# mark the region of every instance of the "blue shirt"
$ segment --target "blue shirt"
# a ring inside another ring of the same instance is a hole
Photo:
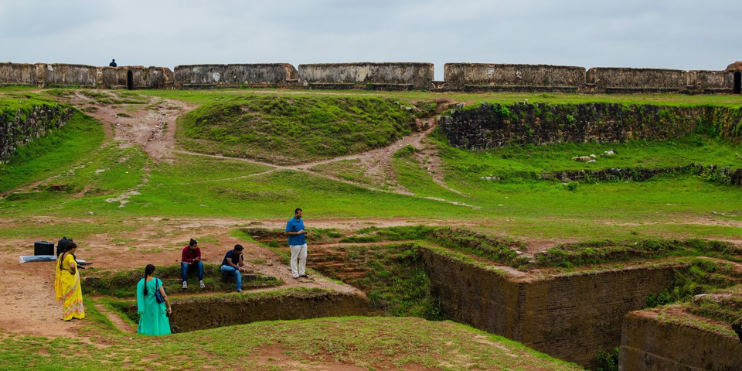
[[[240,255],[239,259],[235,259],[235,251],[234,249],[228,251],[225,256],[222,263],[223,266],[229,266],[228,261],[227,263],[227,258],[229,258],[232,260],[232,264],[237,265],[242,261],[243,261],[243,255]]]
[[[286,232],[298,232],[304,229],[304,225],[303,220],[294,217],[288,221],[286,228]],[[288,237],[289,245],[293,246],[294,245],[303,245],[307,242],[304,234],[300,234],[298,235],[291,235]]]

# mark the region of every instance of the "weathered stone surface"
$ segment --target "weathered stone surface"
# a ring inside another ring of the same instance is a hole
[[[65,125],[73,111],[71,108],[63,108],[59,106],[51,106],[45,105],[35,107],[29,112],[19,110],[12,115],[7,112],[0,112],[0,161],[9,161],[18,148],[34,140],[46,135],[51,131],[59,128]]]
[[[727,66],[726,71],[742,71],[742,61],[737,61]]]
[[[691,371],[710,370],[723,371],[742,370],[742,356],[740,352],[740,342],[736,337],[717,334],[702,327],[704,319],[696,317],[695,321],[700,325],[693,325],[691,320],[683,325],[661,319],[656,311],[639,311],[627,314],[624,319],[619,357],[619,369],[629,371]]]
[[[687,89],[690,93],[713,94],[732,94],[734,85],[734,71],[718,71],[696,70],[688,71],[688,84]]]
[[[368,313],[368,299],[364,296],[354,293],[345,293],[325,291],[310,291],[303,293],[296,292],[273,296],[268,295],[251,298],[224,298],[207,300],[198,298],[190,300],[175,301],[171,304],[173,309],[170,319],[171,326],[174,332],[184,332],[263,321],[306,319],[325,317],[354,316],[362,316]],[[128,310],[136,313],[137,308],[135,304]]]
[[[49,64],[39,63],[35,65],[36,67],[36,84],[43,87],[63,87],[67,86],[80,87],[88,87],[92,88],[96,87],[96,82],[97,68],[93,66],[70,64]]]
[[[563,88],[568,91],[570,87],[574,91],[581,90],[584,86],[586,69],[582,67],[543,65],[509,64],[465,63],[446,63],[444,69],[444,78],[448,88],[464,89],[467,85],[476,86],[485,86],[498,87],[502,90],[505,88],[520,87],[525,91],[539,91],[548,88]]]
[[[311,64],[299,65],[299,79],[302,86],[308,87],[314,84],[354,84],[358,85],[373,84],[382,84],[386,85],[397,84],[406,84],[411,85],[413,89],[429,89],[434,78],[434,66],[430,63],[379,63],[361,62],[359,63]]]
[[[286,86],[296,83],[298,76],[296,69],[291,64],[283,63],[273,63],[271,64],[226,64],[183,65],[175,67],[175,84],[177,88],[201,88],[224,87],[256,86]]]
[[[501,147],[508,145],[542,145],[566,142],[582,142],[616,143],[634,139],[665,140],[686,135],[695,131],[702,125],[714,124],[712,130],[720,137],[737,141],[742,135],[742,110],[733,108],[721,107],[680,107],[645,105],[628,105],[604,103],[595,103],[572,105],[558,105],[517,103],[508,106],[484,103],[477,108],[453,110],[450,116],[440,116],[439,125],[453,146],[477,150]]]
[[[586,83],[594,86],[593,91],[602,93],[607,92],[612,93],[653,92],[679,92],[685,90],[688,81],[687,72],[682,70],[658,69],[598,67],[588,69],[586,76]]]
[[[31,64],[7,63],[0,63],[0,85],[36,85],[36,67]]]
[[[100,87],[108,89],[115,89],[117,88],[124,89],[128,88],[129,71],[131,73],[131,81],[133,89],[161,89],[172,88],[174,83],[174,78],[173,73],[169,68],[161,67],[126,66],[124,67],[97,67],[97,83]]]
[[[555,277],[522,279],[501,274],[442,255],[427,249],[420,249],[423,265],[431,281],[433,293],[440,298],[443,311],[446,316],[456,321],[521,342],[528,346],[557,358],[568,360],[587,367],[594,367],[594,356],[599,350],[610,351],[621,343],[621,332],[624,315],[630,311],[642,309],[645,305],[647,296],[661,291],[671,284],[676,270],[687,269],[681,264],[617,270],[597,273],[586,273]]]

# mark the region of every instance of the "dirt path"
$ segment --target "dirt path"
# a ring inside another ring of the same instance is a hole
[[[97,120],[105,124],[108,136],[122,142],[122,148],[137,145],[152,158],[155,162],[172,160],[172,151],[176,148],[175,131],[177,117],[198,107],[181,101],[150,97],[138,96],[139,103],[104,103],[109,99],[121,98],[111,91],[97,90],[95,96],[89,96],[80,91],[76,91],[70,96],[66,98],[66,102],[79,108]]]

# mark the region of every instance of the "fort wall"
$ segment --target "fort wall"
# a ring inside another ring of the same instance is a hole
[[[721,371],[742,369],[742,357],[739,356],[740,342],[736,337],[717,333],[711,330],[717,323],[697,317],[688,319],[682,323],[661,318],[657,311],[638,311],[627,314],[624,321],[619,357],[619,370],[646,371],[685,371],[716,370]]]
[[[204,88],[227,87],[256,86],[277,86],[282,87],[297,83],[298,73],[293,65],[285,63],[272,63],[270,64],[217,64],[185,65],[175,66],[175,84],[177,88]]]
[[[646,297],[661,291],[671,284],[676,271],[686,269],[682,264],[622,269],[534,279],[520,278],[458,260],[421,247],[423,265],[430,278],[435,297],[440,298],[443,312],[450,319],[521,342],[527,346],[557,358],[574,362],[587,367],[594,367],[594,356],[600,350],[610,352],[621,343],[621,335],[624,315],[631,311],[642,309],[646,304]]]
[[[73,111],[71,108],[65,108],[55,105],[43,105],[41,106],[36,106],[26,111],[20,109],[16,112],[0,112],[0,162],[9,161],[18,148],[30,142],[46,135],[50,132],[65,125]]]
[[[553,91],[575,92],[582,91],[585,84],[585,77],[586,69],[582,67],[543,65],[511,64],[461,63],[446,63],[444,69],[444,78],[448,89],[503,91],[522,90],[520,91],[543,90],[549,88]]]
[[[388,90],[396,88],[401,90],[414,89],[429,89],[434,78],[434,67],[432,63],[336,63],[299,65],[299,78],[301,86],[313,88],[352,88],[356,85],[387,85]],[[382,90],[385,86],[377,86]]]
[[[360,62],[356,63],[328,63],[299,65],[298,69],[287,63],[249,64],[209,64],[176,66],[174,74],[169,68],[158,67],[125,66],[114,68],[67,64],[34,64],[0,63],[0,85],[26,85],[37,86],[168,89],[255,87],[302,87],[316,89],[349,89],[463,91],[559,92],[584,93],[623,93],[738,94],[742,88],[739,75],[742,71],[742,63],[733,63],[724,71],[596,67],[587,70],[583,67],[546,65],[476,63],[447,63],[444,67],[444,81],[434,81],[434,66],[430,63],[382,63]]]

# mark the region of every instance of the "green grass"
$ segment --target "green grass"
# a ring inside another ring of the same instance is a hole
[[[72,116],[66,125],[60,129],[53,131],[48,135],[19,148],[9,163],[0,165],[0,192],[11,190],[19,186],[43,179],[55,174],[61,167],[69,167],[73,164],[83,163],[88,157],[104,140],[104,130],[102,125],[88,117],[76,112]]]
[[[331,367],[352,366],[370,369],[425,367],[434,367],[445,370],[510,369],[515,370],[540,368],[558,371],[581,370],[579,366],[554,359],[510,340],[451,322],[432,322],[408,318],[365,318],[349,317],[294,321],[263,322],[231,327],[229,331],[215,329],[158,337],[120,334],[95,321],[88,321],[88,332],[95,342],[86,342],[81,339],[60,337],[55,339],[4,334],[0,340],[0,360],[6,370],[52,370],[65,369],[94,370],[130,368],[137,369],[201,369],[205,367],[223,368],[225,359],[238,359],[242,369],[281,369],[289,365],[326,365]],[[194,356],[194,349],[198,349],[198,356]]]
[[[336,97],[332,96],[290,97],[254,95],[224,99],[203,106],[187,114],[179,120],[177,138],[183,147],[193,151],[213,154],[218,153],[230,156],[255,158],[274,163],[297,163],[355,153],[386,145],[410,133],[410,124],[414,122],[414,117],[391,100],[371,97]]]

